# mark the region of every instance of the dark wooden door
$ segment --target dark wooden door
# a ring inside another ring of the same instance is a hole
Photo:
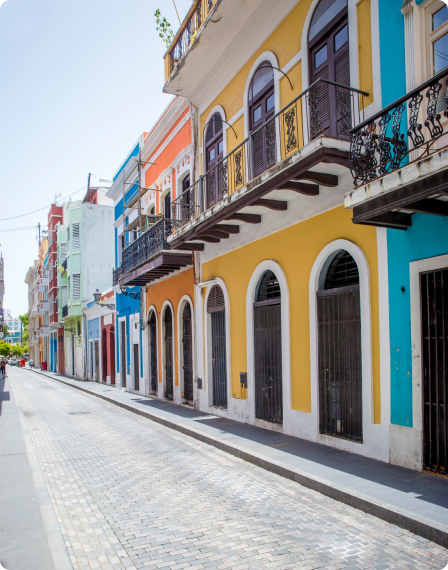
[[[168,192],[165,197],[164,200],[164,216],[167,220],[172,218],[171,211],[171,194],[172,193]]]
[[[211,313],[212,345],[212,364],[213,386],[213,406],[227,407],[227,374],[226,351],[226,338],[225,315],[225,311]]]
[[[272,166],[276,163],[276,127],[274,118],[275,112],[275,96],[273,71],[268,62],[264,62],[260,67],[255,74],[251,89],[253,90],[254,96],[250,98],[249,104],[250,122],[250,130],[254,133],[253,142],[253,154],[254,172],[255,176],[260,174]]]
[[[121,323],[121,375],[122,387],[126,387],[127,366],[126,353],[126,324],[124,320]]]
[[[103,330],[102,333],[102,381],[105,382],[107,381],[107,334],[106,330]]]
[[[174,370],[173,361],[173,327],[172,312],[170,307],[167,307],[165,311],[164,321],[165,327],[165,336],[164,340],[165,356],[165,369],[166,391],[166,397],[171,400],[173,399],[173,374]]]
[[[310,85],[321,78],[349,87],[350,81],[348,26],[347,9],[345,9],[331,22],[310,42],[309,51]],[[310,135],[312,139],[323,134],[327,136],[349,138],[349,130],[351,126],[351,96],[349,90],[331,85],[322,82],[309,91],[308,98],[308,107]]]
[[[206,179],[206,188],[207,208],[221,200],[226,190],[226,179],[223,178],[225,171],[224,165],[219,163],[223,158],[223,136],[222,119],[219,114],[215,114],[210,121],[206,133],[206,170],[207,174]]]
[[[158,389],[158,377],[157,370],[158,372],[157,361],[157,332],[156,319],[154,311],[152,311],[149,323],[150,347],[149,346],[150,364],[150,379],[151,391],[157,395]]]
[[[190,304],[186,302],[183,312],[183,329],[182,340],[183,368],[184,398],[189,401],[193,401],[193,365],[192,336],[192,317]]]
[[[94,358],[93,360],[94,347],[93,343],[94,342],[90,343],[90,377],[93,381],[94,377]]]
[[[443,269],[420,274],[421,308],[422,363],[423,401],[423,462],[424,468],[437,473],[448,474],[448,416],[447,412],[448,398],[448,269]]]
[[[133,353],[134,375],[134,391],[139,391],[139,380],[140,376],[139,369],[139,345],[134,343],[133,348]]]
[[[351,440],[359,442],[363,442],[362,416],[362,375],[360,301],[359,285],[351,285],[317,292],[318,326],[319,388],[319,415],[320,433]]]
[[[115,385],[115,332],[113,327],[112,329],[111,327],[109,341],[110,339],[110,350],[109,348],[111,367],[111,385]]]
[[[95,348],[95,380],[100,383],[100,375],[99,356],[99,340],[95,340],[94,342]]]

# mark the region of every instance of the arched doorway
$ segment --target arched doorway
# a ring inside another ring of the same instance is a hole
[[[171,307],[167,306],[164,313],[164,345],[165,367],[165,383],[166,397],[171,400],[173,399],[173,373],[174,369],[173,356],[173,319]]]
[[[110,330],[109,343],[110,343],[109,348],[110,359],[111,373],[111,385],[115,385],[115,331],[113,325]]]
[[[212,383],[213,387],[212,394],[212,402],[213,406],[227,407],[227,373],[226,350],[226,337],[225,308],[224,295],[220,286],[214,285],[210,292],[207,303],[207,311],[210,316],[211,332]]]
[[[205,164],[207,175],[206,179],[207,189],[206,194],[207,204],[207,208],[220,201],[226,192],[227,184],[226,178],[224,178],[224,169],[222,164],[218,165],[223,158],[224,143],[223,138],[223,123],[220,113],[215,113],[209,121],[206,132],[205,141]]]
[[[315,10],[310,23],[308,39],[310,85],[321,78],[349,87],[350,83],[348,19],[348,0],[320,0]],[[320,83],[309,92],[309,114],[310,138],[315,138],[323,134],[335,137],[345,136],[349,137],[349,130],[351,126],[351,96],[348,90],[325,83]]]
[[[275,164],[276,160],[276,131],[275,120],[271,120],[275,113],[275,101],[274,74],[272,66],[269,61],[264,61],[259,65],[252,78],[248,95],[249,99],[248,103],[249,109],[249,122],[250,130],[254,132],[253,143],[254,147],[253,152],[254,174],[257,176]]]
[[[317,294],[319,379],[319,419],[320,433],[351,440],[359,442],[363,442],[362,416],[362,372],[361,349],[361,328],[359,274],[357,264],[351,255],[346,250],[340,250],[327,263],[327,269],[321,276],[319,290]]]
[[[192,315],[190,303],[187,301],[184,306],[182,317],[182,359],[183,381],[183,395],[186,401],[193,401],[193,340]]]
[[[272,271],[266,271],[260,280],[254,304],[254,344],[255,398],[255,417],[268,422],[282,424],[283,420],[282,360],[281,313],[281,293],[278,279]]]
[[[102,381],[105,382],[107,381],[107,333],[106,329],[103,329],[102,332]]]
[[[152,393],[157,394],[158,390],[157,359],[157,325],[155,312],[154,309],[151,313],[148,323],[149,327],[149,359],[150,381],[150,389]]]

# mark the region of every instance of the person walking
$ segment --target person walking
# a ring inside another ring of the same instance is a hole
[[[6,363],[3,357],[0,362],[0,376],[1,378],[5,378],[6,374]]]

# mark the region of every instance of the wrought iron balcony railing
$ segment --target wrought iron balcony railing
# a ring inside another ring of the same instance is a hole
[[[448,68],[446,68],[431,79],[388,106],[378,113],[351,130],[350,166],[356,188],[360,186],[396,170],[406,164],[430,155],[448,144],[448,139],[441,144],[439,139],[448,131],[442,126],[442,121],[448,119]]]
[[[66,318],[68,315],[68,305],[66,305],[62,307],[62,318]]]
[[[125,274],[139,266],[163,250],[168,250],[170,247],[167,242],[167,238],[172,232],[173,225],[171,220],[163,218],[151,227],[136,240],[123,250],[122,257],[122,274]]]
[[[368,93],[323,79],[319,79],[312,85],[265,123],[254,131],[249,133],[248,137],[173,202],[172,209],[176,228],[181,227],[221,200],[249,183],[265,171],[292,155],[310,142],[323,136],[349,141],[351,128],[364,120],[364,98]]]
[[[174,69],[187,50],[191,43],[195,41],[197,33],[204,23],[217,0],[199,0],[194,3],[182,24],[180,29],[176,35],[172,44],[169,50],[170,60],[170,74]]]
[[[119,280],[123,273],[122,268],[121,266],[116,269],[113,269],[113,286],[115,286],[119,284]]]

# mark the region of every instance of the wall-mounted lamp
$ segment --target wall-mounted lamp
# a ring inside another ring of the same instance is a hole
[[[133,292],[127,291],[127,289],[125,286],[124,289],[120,283],[120,293],[131,298],[135,300],[141,300],[141,293],[139,292]]]
[[[95,301],[97,305],[101,307],[105,307],[109,309],[110,310],[115,311],[115,304],[113,304],[99,303],[99,302],[101,298],[101,294],[98,289],[97,289],[95,293],[93,295]]]

